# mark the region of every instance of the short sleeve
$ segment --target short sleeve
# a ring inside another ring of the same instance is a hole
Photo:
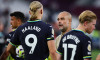
[[[19,41],[20,36],[19,38],[20,34],[19,29],[16,29],[16,30],[11,39],[9,43],[13,45],[14,46],[20,45],[20,39]]]
[[[10,40],[11,40],[10,35],[10,33],[6,35],[5,38],[6,41],[5,46],[7,46],[8,45]]]
[[[49,25],[47,31],[47,41],[52,40],[54,40],[54,31],[51,25]]]
[[[91,55],[91,39],[88,37],[86,37],[82,44],[83,57],[84,59],[87,58],[92,58]]]
[[[5,36],[5,40],[6,40],[5,46],[7,46],[8,45],[10,40],[11,40],[12,36],[14,33],[14,31],[11,32]]]

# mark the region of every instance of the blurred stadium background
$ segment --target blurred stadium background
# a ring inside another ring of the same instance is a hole
[[[44,12],[43,19],[41,19],[45,22],[50,23],[53,27],[55,31],[55,39],[57,35],[58,36],[60,33],[59,29],[58,29],[56,21],[57,21],[57,16],[59,12],[63,11],[67,11],[71,13],[72,15],[72,28],[76,28],[79,22],[78,21],[78,17],[81,12],[85,10],[90,10],[94,12],[95,13],[96,13],[98,19],[97,20],[96,29],[92,32],[94,33],[88,34],[91,38],[93,43],[92,46],[93,46],[92,50],[93,49],[92,53],[93,59],[91,60],[95,60],[96,57],[100,51],[99,52],[100,48],[100,0],[37,0],[40,1],[44,6]],[[11,31],[10,22],[10,18],[9,14],[12,12],[16,11],[20,11],[24,13],[26,17],[25,19],[28,20],[29,18],[29,6],[30,2],[34,1],[32,0],[0,0],[0,53],[1,55],[4,46],[5,40],[4,38],[6,34],[7,34]]]

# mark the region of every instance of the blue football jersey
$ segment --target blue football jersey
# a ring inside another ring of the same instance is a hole
[[[47,42],[51,40],[54,40],[54,37],[53,32],[54,32],[51,25],[45,23],[40,20],[37,20],[33,21],[29,21],[17,28],[17,30],[16,30],[14,35],[13,36],[13,37],[10,42],[11,44],[17,46],[15,45],[20,45],[21,44],[23,46],[25,54],[25,60],[45,60],[49,55],[49,51],[48,47]]]
[[[11,32],[5,36],[5,40],[6,40],[5,46],[8,46],[9,42],[11,39],[15,31],[13,31]],[[13,57],[15,60],[16,56],[17,55],[15,55],[11,53],[10,52],[12,58]]]
[[[64,35],[61,39],[60,44],[58,50],[58,54],[59,52],[62,56],[62,59],[65,60],[84,60],[86,58],[91,58],[91,40],[83,31],[77,30],[73,30],[69,32]]]
[[[5,36],[6,44],[4,45],[8,45],[8,44],[12,37],[15,31],[13,31],[11,32]]]
[[[7,34],[5,39],[7,40],[6,45],[5,43],[6,47],[9,43],[15,31],[10,32],[9,34]],[[14,60],[25,60],[21,57],[16,57],[16,55],[15,55],[11,53],[10,52],[11,56],[12,58],[13,56]],[[16,48],[15,47],[15,49],[16,49]],[[10,59],[10,58],[9,57],[9,59]]]

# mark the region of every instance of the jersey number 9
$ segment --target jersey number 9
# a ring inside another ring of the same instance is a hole
[[[25,42],[27,46],[31,47],[31,49],[29,53],[29,54],[33,54],[35,48],[37,43],[37,39],[36,35],[32,34],[28,34],[25,38]],[[31,38],[33,38],[34,42],[32,43],[29,42],[30,37]]]

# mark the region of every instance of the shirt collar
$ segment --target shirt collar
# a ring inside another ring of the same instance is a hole
[[[83,34],[87,33],[82,30],[72,29],[73,30],[79,31],[85,33]]]
[[[38,20],[30,21],[30,20],[27,22],[37,22],[42,20]]]

